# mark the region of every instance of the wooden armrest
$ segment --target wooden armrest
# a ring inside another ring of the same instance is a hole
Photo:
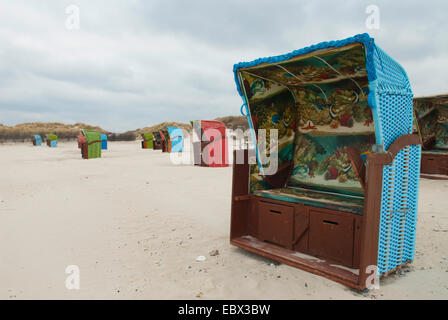
[[[359,152],[356,148],[347,146],[345,146],[344,149],[352,165],[353,169],[357,175],[360,183],[363,189],[365,190],[366,186],[365,182],[366,178],[366,167],[363,161]]]
[[[421,141],[418,135],[414,134],[407,134],[401,136],[395,140],[389,148],[387,152],[391,154],[393,160],[398,153],[404,148],[410,145],[421,145]]]
[[[436,138],[433,136],[426,139],[426,140],[422,142],[422,149],[425,150],[432,150],[434,147],[436,143]]]
[[[285,186],[286,185],[291,174],[294,166],[294,162],[287,162],[278,168],[276,174],[272,175],[268,175],[264,176],[264,180],[269,184],[275,188],[281,188]]]
[[[235,196],[234,199],[236,201],[243,201],[250,200],[251,198],[251,196],[249,195],[243,195],[241,196]]]

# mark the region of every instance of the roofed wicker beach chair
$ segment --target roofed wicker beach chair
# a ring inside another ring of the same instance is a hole
[[[448,179],[448,94],[442,95],[414,98],[414,109],[416,122],[415,129],[422,140],[422,147],[421,176],[425,178],[440,179]]]
[[[81,150],[81,154],[83,159],[88,159],[101,158],[102,144],[101,134],[98,132],[93,130],[89,130],[83,129],[81,132],[85,139],[85,142],[82,143]]]
[[[46,140],[47,146],[54,148],[57,147],[58,138],[57,135],[53,134],[47,134],[46,136]]]
[[[32,141],[34,146],[41,146],[42,144],[42,137],[39,135],[34,135]]]
[[[413,93],[404,68],[383,51],[367,33],[343,40],[324,42],[282,55],[235,64],[234,75],[238,92],[243,100],[242,111],[247,117],[255,145],[255,162],[249,163],[247,150],[244,151],[244,160],[241,164],[234,157],[230,239],[233,245],[328,278],[359,290],[370,288],[377,278],[386,276],[413,261],[414,256],[421,149],[419,135],[412,134],[413,118]],[[260,129],[266,129],[266,140],[260,134]]]
[[[208,120],[192,120],[191,124],[193,128],[193,144],[194,164],[209,167],[225,167],[229,166],[228,149],[228,140],[226,134],[226,128],[223,122]]]
[[[168,135],[171,144],[171,148],[170,152],[183,152],[183,133],[181,129],[177,127],[167,127]]]
[[[143,137],[142,146],[143,149],[154,149],[154,137],[152,133],[143,133],[142,136]]]
[[[157,131],[152,133],[153,135],[153,146],[154,150],[161,150],[162,148],[162,142],[161,135],[159,131]]]

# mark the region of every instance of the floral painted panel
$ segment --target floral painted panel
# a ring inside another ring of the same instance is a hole
[[[344,149],[344,146],[356,147],[362,156],[366,156],[370,151],[372,146],[375,142],[375,135],[318,135],[300,134],[298,137],[294,154],[294,168],[288,184],[290,186],[308,188],[319,190],[355,195],[363,195],[363,191],[358,178]]]
[[[438,118],[437,116],[438,127],[436,133],[436,139],[435,148],[441,149],[448,150],[448,104],[444,105],[439,105],[438,108]]]
[[[365,159],[375,141],[375,130],[372,113],[368,103],[369,86],[365,64],[365,48],[360,44],[353,45],[324,52],[316,52],[281,63],[259,66],[242,70],[242,85],[248,101],[254,129],[278,129],[279,137],[278,145],[268,145],[269,154],[277,153],[279,157],[279,167],[288,162],[294,161],[294,169],[288,183],[289,187],[297,187],[356,195],[363,195],[363,190],[344,150],[344,146],[355,146]],[[251,165],[251,191],[272,189],[264,180],[257,165]],[[267,131],[268,142],[270,137]]]
[[[297,128],[300,133],[325,134],[353,134],[357,133],[364,134],[373,133],[374,129],[372,112],[368,104],[368,82],[366,78],[362,78],[351,80],[344,80],[337,83],[329,84],[322,84],[314,86],[297,87],[293,89],[298,105],[298,126]]]
[[[423,144],[427,149],[430,148],[442,149],[444,150],[448,149],[448,98],[443,96],[444,97],[422,98],[418,98],[414,99],[414,108],[423,142]]]
[[[414,108],[415,114],[417,118],[417,122],[419,126],[421,137],[422,137],[423,145],[426,145],[431,139],[435,139],[435,137],[438,125],[437,124],[437,111],[436,107],[431,99],[414,99]]]
[[[250,105],[258,103],[265,99],[270,98],[284,91],[288,91],[287,87],[268,80],[257,77],[255,77],[247,73],[243,73],[243,80],[244,90],[249,101]]]
[[[278,167],[280,168],[286,163],[290,163],[293,158],[294,140],[296,124],[296,109],[293,95],[288,91],[283,91],[278,94],[254,104],[250,104],[250,109],[251,117],[254,129],[257,135],[257,142],[260,144],[258,140],[258,130],[262,129],[266,129],[266,155],[269,157],[278,157]],[[266,188],[270,187],[264,182],[260,173],[260,169],[256,164],[251,167],[251,181],[255,182],[251,184],[251,190]],[[278,142],[271,144],[270,129],[276,129],[278,134]],[[265,164],[262,166],[266,167],[270,164]]]
[[[361,78],[354,81],[348,79],[331,84],[320,84],[319,88],[308,86],[294,89],[298,106],[297,128],[294,156],[294,168],[288,184],[294,187],[301,187],[347,194],[362,195],[364,191],[345,151],[344,147],[348,146],[356,148],[365,159],[375,141],[375,131],[372,113],[367,101],[368,91],[367,79]]]
[[[249,73],[260,78],[269,79],[276,83],[288,86],[298,86],[313,83],[320,83],[335,82],[348,77],[359,77],[367,75],[365,63],[365,48],[360,44],[351,45],[323,52],[316,52],[280,63],[260,67],[256,67],[245,69],[244,72]]]

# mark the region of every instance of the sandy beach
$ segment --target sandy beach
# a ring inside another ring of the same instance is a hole
[[[389,277],[381,282],[381,288],[363,294],[321,277],[248,253],[229,244],[230,201],[232,168],[208,168],[171,164],[169,154],[140,148],[139,142],[109,142],[109,150],[104,151],[102,159],[82,160],[76,142],[61,142],[57,148],[34,147],[30,144],[0,144],[0,299],[448,299],[448,182],[422,179],[420,186],[417,239],[415,260],[407,272]],[[67,290],[65,283],[68,276],[65,271],[68,265],[80,266],[80,290]],[[196,262],[197,256],[205,256],[205,261]],[[219,250],[219,255],[209,255],[212,250]]]

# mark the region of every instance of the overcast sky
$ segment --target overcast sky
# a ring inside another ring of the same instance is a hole
[[[242,101],[236,90],[232,72],[233,64],[262,57],[281,54],[323,41],[340,39],[366,32],[375,38],[378,45],[404,66],[410,78],[415,96],[448,92],[448,1],[363,1],[357,0],[329,1],[199,0],[121,0],[67,0],[0,0],[0,123],[8,125],[33,121],[58,121],[66,123],[83,122],[100,126],[111,131],[120,132],[143,127],[164,121],[186,122],[193,119],[212,119],[219,116],[238,115]],[[380,8],[380,26],[379,30],[366,28],[366,7],[372,4]],[[73,11],[66,11],[71,4],[79,8],[79,29],[74,28]]]

